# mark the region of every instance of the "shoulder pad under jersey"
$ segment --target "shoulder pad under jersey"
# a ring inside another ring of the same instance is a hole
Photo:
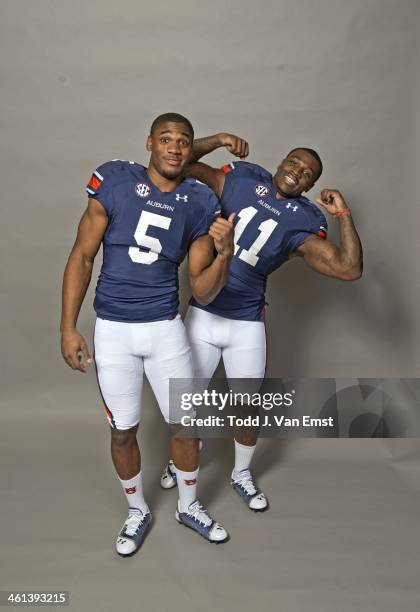
[[[124,181],[126,177],[128,177],[130,171],[142,169],[143,167],[135,162],[116,159],[102,164],[93,172],[89,181],[86,187],[86,191],[90,197],[95,197],[99,192],[101,188],[108,188],[119,182]]]
[[[233,176],[257,179],[257,180],[270,181],[272,180],[272,175],[266,170],[262,167],[256,164],[251,163],[242,161],[236,162],[236,161],[229,164],[222,166],[222,171],[226,174],[232,173]]]

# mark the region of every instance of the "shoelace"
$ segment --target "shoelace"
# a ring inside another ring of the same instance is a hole
[[[137,513],[130,514],[126,521],[124,530],[126,535],[131,536],[135,534],[142,523],[145,517],[145,515],[140,511]]]
[[[252,476],[249,470],[244,470],[239,478],[233,480],[235,483],[240,485],[246,492],[248,495],[254,495],[258,492],[252,480]]]
[[[207,513],[207,512],[199,502],[200,501],[196,501],[189,506],[187,513],[200,523],[207,527],[213,522]]]

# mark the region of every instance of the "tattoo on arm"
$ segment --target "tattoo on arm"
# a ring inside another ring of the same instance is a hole
[[[306,241],[298,247],[297,254],[302,255],[307,263],[315,270],[325,275],[343,280],[355,280],[361,276],[363,266],[362,257],[362,249],[359,237],[356,230],[351,217],[344,217],[340,219],[340,247],[337,247],[330,242],[326,241],[314,236]]]
[[[195,139],[193,145],[193,152],[190,164],[191,163],[197,162],[200,158],[210,153],[216,149],[222,146],[222,145],[219,139],[219,135],[211,135],[213,136],[204,137],[199,139]]]

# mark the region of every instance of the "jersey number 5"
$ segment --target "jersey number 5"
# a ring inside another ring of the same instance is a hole
[[[267,241],[278,224],[279,223],[271,219],[267,219],[258,225],[258,229],[261,233],[255,240],[248,249],[242,249],[238,257],[250,265],[255,267],[259,259],[258,254]],[[251,206],[243,209],[238,213],[239,220],[235,227],[235,234],[234,239],[235,247],[234,254],[236,255],[240,248],[238,241],[246,227],[254,217],[258,211],[255,207]]]
[[[147,235],[146,232],[149,226],[159,227],[167,230],[171,223],[171,218],[146,211],[142,211],[134,235],[137,244],[142,247],[149,248],[149,251],[143,251],[136,247],[129,247],[128,252],[129,256],[133,262],[150,265],[158,259],[158,256],[162,249],[162,245],[159,239]]]

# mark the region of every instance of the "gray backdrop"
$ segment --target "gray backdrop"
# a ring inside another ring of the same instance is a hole
[[[256,458],[256,470],[272,504],[269,514],[251,517],[230,492],[226,479],[232,463],[231,447],[223,441],[210,443],[204,454],[202,498],[233,533],[230,544],[213,548],[176,526],[173,517],[175,493],[162,494],[155,485],[167,453],[166,433],[150,393],[146,388],[143,429],[146,494],[157,520],[143,551],[129,562],[112,555],[113,540],[126,511],[108,455],[108,435],[92,372],[84,377],[71,371],[60,358],[58,330],[61,276],[85,202],[83,187],[95,166],[114,157],[147,162],[144,144],[152,119],[161,112],[176,111],[189,116],[199,136],[229,130],[250,140],[250,160],[273,170],[292,146],[316,147],[324,161],[325,171],[312,193],[314,198],[323,187],[340,188],[350,204],[364,247],[366,268],[362,280],[347,284],[319,276],[299,261],[290,262],[269,279],[269,376],[354,377],[419,377],[417,201],[419,156],[418,2],[407,0],[232,1],[194,2],[93,1],[3,0],[1,7],[1,61],[2,277],[2,459],[0,469],[3,517],[0,588],[69,588],[74,610],[114,610],[121,602],[147,610],[209,608],[272,609],[279,598],[288,610],[415,610],[418,593],[418,446],[416,442],[347,441],[263,442]],[[93,283],[80,316],[80,330],[90,339],[93,322]],[[180,272],[183,312],[189,294],[185,268]],[[220,150],[208,159],[217,165],[231,159]],[[330,219],[330,237],[337,238],[337,223]]]

